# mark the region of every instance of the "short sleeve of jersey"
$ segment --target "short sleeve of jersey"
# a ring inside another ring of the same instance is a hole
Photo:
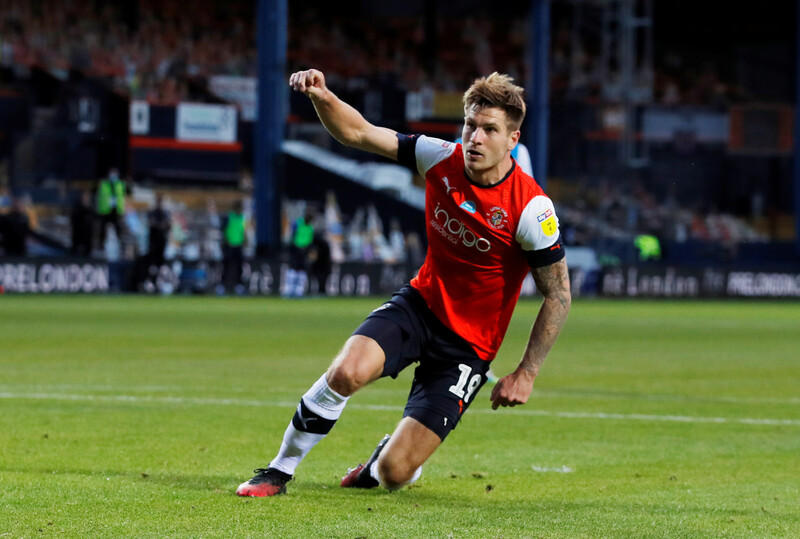
[[[398,155],[397,159],[398,163],[412,170],[416,170],[416,145],[419,137],[416,135],[406,135],[398,133],[396,135],[398,139]]]
[[[456,148],[455,143],[422,135],[405,135],[397,134],[399,144],[398,149],[398,162],[403,165],[416,170],[424,177],[433,166],[452,155]]]
[[[558,219],[552,202],[548,197],[540,195],[533,198],[521,213],[516,233],[516,239],[522,248],[531,267],[539,267],[551,264],[562,259],[565,255],[560,236]]]

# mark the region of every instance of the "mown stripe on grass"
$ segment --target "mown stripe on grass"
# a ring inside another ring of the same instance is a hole
[[[111,395],[66,394],[50,393],[20,393],[0,392],[0,399],[13,400],[52,400],[94,402],[150,403],[192,405],[271,407],[280,407],[295,408],[297,404],[293,402],[236,399],[230,398],[210,398],[163,396]],[[800,426],[800,419],[748,418],[714,417],[646,414],[629,414],[594,412],[577,412],[518,409],[510,412],[520,415],[581,419],[619,420],[661,422],[732,424],[782,426]],[[402,411],[404,407],[393,405],[376,405],[352,403],[347,407],[354,409],[381,411]],[[475,409],[471,414],[482,414],[497,413],[496,411],[484,409]]]

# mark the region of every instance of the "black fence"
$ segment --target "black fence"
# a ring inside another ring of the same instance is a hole
[[[19,259],[0,262],[0,294],[21,294],[137,292],[155,294],[215,294],[220,281],[221,268],[219,263],[199,261],[174,262],[138,275],[135,262],[106,263],[81,261]],[[660,266],[624,266],[591,271],[572,269],[570,275],[574,296],[594,296],[619,298],[800,298],[800,271],[765,271],[721,270],[713,267],[695,268]],[[343,263],[334,267],[321,286],[313,277],[308,281],[306,293],[311,295],[337,297],[388,295],[410,280],[417,269],[405,264]],[[288,265],[279,260],[252,260],[245,263],[239,293],[244,295],[271,296],[281,295]],[[521,296],[534,297],[537,293],[530,276],[523,285]]]

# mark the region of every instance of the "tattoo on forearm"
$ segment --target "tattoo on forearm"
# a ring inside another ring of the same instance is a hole
[[[522,363],[524,368],[537,372],[556,340],[566,320],[571,302],[570,287],[566,261],[562,260],[553,264],[532,270],[533,277],[538,288],[545,298],[544,302],[534,323]]]
[[[570,300],[570,293],[569,280],[566,262],[563,258],[562,260],[556,263],[532,270],[533,277],[539,291],[547,298],[552,298],[558,300],[563,307],[568,307]]]

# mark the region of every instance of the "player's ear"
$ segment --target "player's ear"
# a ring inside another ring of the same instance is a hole
[[[519,141],[520,139],[521,134],[520,130],[514,130],[516,131],[512,132],[509,138],[508,149],[509,151],[514,149]]]

